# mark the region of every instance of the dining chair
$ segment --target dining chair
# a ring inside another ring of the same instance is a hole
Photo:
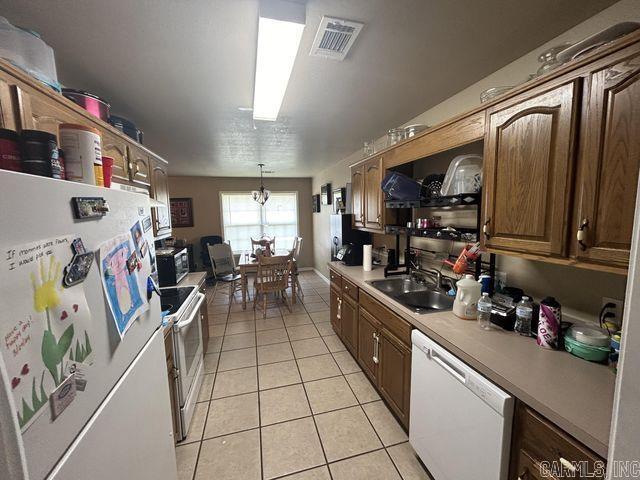
[[[297,295],[304,299],[304,293],[302,289],[299,281],[298,260],[301,251],[303,239],[304,238],[296,236],[294,239],[293,247],[291,251],[293,261],[292,265],[292,269],[290,279],[290,284],[293,284],[295,281]]]
[[[258,249],[263,249],[268,245],[271,253],[273,254],[275,251],[275,237],[270,237],[263,234],[261,238],[257,240],[251,237],[251,241],[252,253],[255,254]]]
[[[268,301],[269,294],[274,294],[274,302],[277,306],[278,297],[282,298],[289,311],[291,311],[290,303],[286,291],[289,285],[289,278],[291,273],[292,263],[292,254],[287,255],[273,256],[258,255],[258,266],[256,278],[254,284],[255,293],[254,298],[254,311],[259,305],[263,311],[263,318],[266,318]],[[259,297],[262,297],[262,303],[258,302]]]
[[[207,245],[215,280],[228,285],[229,289],[229,304],[231,304],[237,291],[242,291],[241,275],[236,271],[236,267],[232,249],[229,243]]]

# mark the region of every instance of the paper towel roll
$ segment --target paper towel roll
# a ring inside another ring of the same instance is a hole
[[[363,270],[366,271],[371,271],[372,269],[372,245],[363,245]]]

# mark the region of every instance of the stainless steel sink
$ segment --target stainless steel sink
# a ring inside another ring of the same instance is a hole
[[[453,305],[453,297],[449,297],[446,293],[438,289],[434,283],[425,283],[416,281],[414,278],[404,276],[377,280],[367,282],[380,291],[417,313],[424,313],[436,310],[440,311],[445,310],[450,310]]]

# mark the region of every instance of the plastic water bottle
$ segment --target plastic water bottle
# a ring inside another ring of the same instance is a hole
[[[491,318],[492,304],[491,300],[488,293],[484,292],[481,297],[478,301],[477,306],[477,319],[480,327],[485,330],[489,330],[492,328],[490,318]]]
[[[516,306],[516,316],[515,331],[524,336],[531,336],[531,326],[533,309],[532,304],[528,296],[523,296],[520,302]]]

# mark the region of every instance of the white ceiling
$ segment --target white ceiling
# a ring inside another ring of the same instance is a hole
[[[531,50],[615,2],[611,0],[480,0],[307,0],[307,24],[278,122],[253,122],[251,113],[237,110],[252,104],[258,7],[259,0],[0,0],[0,13],[15,24],[35,30],[56,50],[59,79],[69,87],[88,90],[110,100],[113,112],[134,120],[145,133],[145,144],[169,161],[172,175],[256,176],[259,161],[280,176],[308,176],[360,149],[363,140],[379,136]],[[319,21],[324,14],[364,22],[365,27],[345,61],[339,62],[308,56]]]

